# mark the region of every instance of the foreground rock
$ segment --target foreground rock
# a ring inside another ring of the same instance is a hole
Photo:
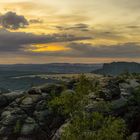
[[[99,97],[105,99],[103,100],[109,101],[113,100],[118,99],[120,98],[120,94],[121,92],[119,86],[119,84],[115,79],[109,78],[105,79],[103,79],[101,83],[101,88],[99,92]]]
[[[25,93],[21,92],[15,92],[3,94],[0,95],[0,133],[0,140],[55,140],[59,139],[64,127],[67,125],[66,120],[64,117],[54,113],[48,109],[48,105],[47,104],[53,94],[57,96],[64,90],[66,85],[69,90],[65,91],[67,94],[72,93],[75,85],[75,81],[71,81],[70,83],[66,83],[65,86],[57,84],[52,84],[44,85],[40,87],[33,88],[26,92]],[[129,98],[124,95],[127,95],[131,96],[132,89],[140,85],[137,81],[133,80],[122,83],[120,83],[115,79],[111,77],[101,79],[101,86],[97,96],[93,91],[88,95],[89,103],[85,108],[88,113],[93,112],[98,112],[111,113],[115,115],[123,115],[126,111],[127,98]],[[100,103],[109,102],[114,111],[115,112],[110,112],[110,110],[104,108],[104,103],[101,107],[95,106]],[[135,133],[132,135],[133,139],[138,138],[138,134]]]
[[[49,85],[45,88],[44,86],[40,88],[35,88],[31,89],[26,93],[10,93],[2,95],[0,97],[1,114],[0,119],[0,139],[15,140],[23,140],[27,139],[34,140],[48,140],[52,137],[59,126],[63,123],[63,119],[61,116],[57,116],[48,110],[47,101],[49,99],[49,95],[52,91],[56,93],[61,93],[63,89],[61,85],[54,85],[53,88],[49,88],[53,85]]]

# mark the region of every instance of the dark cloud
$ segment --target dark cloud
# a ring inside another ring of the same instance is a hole
[[[42,35],[36,35],[31,33],[19,32],[11,32],[7,30],[1,28],[0,33],[0,53],[3,54],[3,53],[22,54],[29,55],[30,57],[35,56],[46,56],[63,57],[88,58],[139,58],[140,52],[140,45],[137,43],[129,43],[114,45],[104,45],[98,46],[88,43],[90,44],[84,43],[76,43],[72,41],[79,41],[88,39],[92,39],[89,37],[77,36],[66,34],[62,34]],[[42,52],[34,52],[28,50],[32,50],[36,49],[34,45],[39,44],[46,44],[47,47],[47,43],[56,43],[58,42],[68,42],[69,44],[64,47],[68,48],[68,49],[61,51],[54,51],[48,52],[50,51]],[[110,32],[105,33],[110,35]]]
[[[15,29],[23,28],[29,24],[27,20],[24,16],[20,15],[18,15],[14,12],[10,12],[12,11],[8,12],[5,14],[0,16],[0,25],[5,28],[12,29],[17,30]]]
[[[100,57],[98,58],[139,58],[140,52],[140,45],[139,45],[135,43],[129,43],[114,45],[95,46],[91,44],[77,43],[71,43],[67,46],[70,50],[61,51],[57,52],[46,52],[40,53],[40,55],[44,54],[50,56],[58,56],[75,57],[96,58]]]
[[[79,40],[92,39],[89,37],[85,37],[77,36],[66,34],[60,34],[44,35],[36,35],[31,33],[19,32],[11,32],[4,29],[1,29],[0,32],[0,52],[10,52],[12,51],[13,53],[17,51],[21,51],[25,48],[26,48],[31,45],[38,44],[52,43],[59,42],[64,42],[75,41]]]
[[[32,19],[28,21],[32,24],[44,23],[43,22],[43,21],[39,19]]]
[[[129,25],[131,26],[127,26],[127,28],[135,29],[139,29],[140,27],[140,26],[134,25]]]
[[[82,44],[84,43],[79,44],[75,43],[71,43],[68,47],[72,48],[73,52],[74,50],[78,51],[80,50],[82,51],[78,53],[81,55],[82,57],[82,55],[86,57],[112,57],[110,58],[115,57],[119,57],[123,58],[128,57],[139,57],[140,51],[140,45],[139,45],[135,43],[127,43],[123,44],[113,45],[107,46],[109,45],[99,46],[94,46],[90,44]]]
[[[89,25],[81,23],[78,24],[70,25],[56,26],[57,29],[62,30],[76,30],[85,31],[89,31]]]
[[[140,9],[139,6],[140,8],[140,1],[138,0],[113,0],[112,2],[116,5],[122,8],[125,8],[126,10],[126,8],[130,10],[133,10],[134,13],[136,11],[137,13]]]
[[[87,24],[79,23],[81,24],[67,25],[59,26],[55,26],[55,28],[56,28],[60,31],[65,33],[65,32],[73,34],[77,34],[78,36],[78,34],[85,35],[85,34],[94,38],[95,39],[106,39],[108,40],[113,39],[117,40],[115,39],[120,39],[125,38],[125,36],[121,34],[120,30],[118,28],[117,30],[113,28],[109,27],[111,28],[105,28],[107,27],[101,28],[97,28],[99,29],[94,28],[91,26]]]

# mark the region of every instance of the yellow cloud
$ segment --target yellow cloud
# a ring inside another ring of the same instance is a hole
[[[58,44],[46,44],[48,45],[44,44],[36,44],[38,45],[34,45],[32,48],[28,49],[28,51],[37,52],[48,52],[61,51],[67,50],[70,49],[65,47],[65,46]]]

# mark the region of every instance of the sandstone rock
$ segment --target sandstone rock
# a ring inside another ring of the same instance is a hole
[[[114,100],[120,98],[120,93],[121,93],[118,82],[117,82],[112,79],[108,79],[106,82],[105,79],[103,84],[102,82],[101,88],[99,92],[99,97],[105,99],[103,100],[109,101]]]
[[[140,136],[139,132],[134,132],[131,137],[131,140],[139,140]]]
[[[7,93],[2,95],[5,96],[9,103],[13,101],[17,98],[22,96],[24,93],[20,91],[16,91],[14,92]]]
[[[109,109],[107,105],[104,101],[94,101],[90,103],[86,106],[85,107],[85,111],[89,113],[97,112],[104,113],[108,113],[109,111]]]
[[[139,86],[140,86],[140,83],[138,83],[137,79],[133,79],[129,80],[129,83],[130,87],[135,88]]]
[[[47,101],[49,93],[45,93],[45,91],[49,90],[53,91],[54,90],[54,88],[57,93],[61,91],[62,91],[62,86],[58,85],[50,86],[48,90],[46,86],[43,93],[41,90],[39,90],[33,89],[29,91],[27,92],[29,93],[23,93],[17,92],[7,93],[4,95],[0,95],[0,103],[1,107],[3,107],[1,111],[0,122],[0,139],[2,139],[7,138],[8,140],[27,139],[34,140],[38,140],[40,137],[40,140],[44,140],[49,139],[53,135],[57,128],[61,125],[64,120],[59,116],[57,116],[48,110]],[[15,137],[15,134],[17,134],[18,138]],[[15,132],[15,130],[19,130]]]
[[[68,123],[65,123],[61,126],[60,127],[56,132],[52,139],[53,140],[60,140],[60,138],[62,134],[63,133],[65,128],[69,125],[69,121],[66,122]]]
[[[97,96],[98,95],[95,95],[94,91],[92,94],[91,92],[88,96],[88,99],[95,100],[96,100]]]
[[[20,137],[16,140],[36,140],[34,138],[24,137]]]
[[[13,115],[8,115],[2,119],[1,122],[3,125],[7,126],[15,124],[15,123],[17,119],[17,117]]]
[[[140,86],[140,82],[139,84],[136,79],[128,79],[124,82],[119,84],[120,90],[121,90],[121,94],[123,97],[127,97],[131,96],[132,91],[137,87]]]
[[[73,90],[66,90],[61,93],[63,94],[75,94],[75,91]]]
[[[42,95],[28,95],[24,97],[23,98],[20,103],[20,107],[24,110],[29,112],[29,113],[33,112],[34,109],[38,101],[39,102],[40,101],[42,97],[40,96]]]
[[[13,133],[13,128],[11,127],[2,126],[0,129],[0,136],[3,136],[5,139],[5,135],[7,137],[11,134]]]
[[[55,114],[54,112],[49,110],[47,103],[47,102],[50,98],[50,93],[67,94],[75,94],[75,91],[71,89],[73,89],[75,82],[71,84],[69,90],[62,91],[64,90],[63,85],[55,84],[49,84],[41,87],[35,88],[33,88],[26,93],[20,93],[22,94],[16,93],[14,96],[13,93],[2,95],[0,95],[0,104],[2,104],[2,112],[0,118],[0,139],[6,138],[10,140],[11,136],[15,134],[14,133],[15,127],[20,127],[20,130],[21,131],[17,132],[17,138],[13,139],[16,140],[51,140],[49,139],[55,140],[59,140],[61,135],[63,132],[64,128],[69,123],[64,123],[66,119],[66,117],[62,115]],[[101,89],[99,93],[99,95],[92,92],[88,95],[87,96],[89,100],[89,103],[84,109],[87,113],[98,112],[104,113],[105,115],[110,113],[110,106],[109,105],[109,108],[107,103],[111,104],[111,106],[114,112],[112,112],[111,113],[114,115],[113,113],[118,113],[116,114],[124,113],[127,100],[128,99],[120,97],[120,92],[126,92],[127,94],[126,90],[120,90],[119,83],[114,80],[115,79],[111,77],[106,79],[104,78],[102,82]],[[131,81],[131,85],[136,85],[136,83]],[[20,122],[20,125],[21,126],[18,126],[19,124],[16,122]],[[126,88],[127,89],[128,85]]]
[[[50,114],[49,110],[46,109],[46,110],[39,111],[35,111],[34,114],[35,118],[40,122],[43,122],[47,120],[47,118]]]
[[[41,90],[38,88],[34,88],[36,87],[32,88],[27,92],[30,94],[41,94]]]
[[[112,114],[119,116],[120,114],[120,116],[126,113],[127,111],[127,99],[123,98],[125,97],[120,97],[122,98],[115,100],[111,102],[112,106],[112,110],[113,110]]]
[[[21,130],[21,135],[30,135],[36,132],[36,131],[38,127],[38,126],[34,119],[29,117],[25,120],[25,122],[22,127]]]
[[[63,85],[55,84],[49,84],[45,85],[40,88],[41,92],[45,93],[49,93],[54,92],[60,94],[63,90],[64,89]]]
[[[126,99],[122,97],[119,99],[115,100],[111,102],[112,104],[112,108],[114,109],[118,109],[123,107],[126,106],[127,102],[127,99]]]
[[[31,97],[27,97],[23,99],[22,102],[23,105],[30,105],[34,103],[33,99]]]
[[[4,107],[4,106],[8,105],[9,102],[8,101],[6,97],[2,95],[0,95],[0,107]]]
[[[9,111],[4,111],[3,113],[2,111],[1,118],[7,117],[5,116],[10,116],[11,114],[11,112]]]

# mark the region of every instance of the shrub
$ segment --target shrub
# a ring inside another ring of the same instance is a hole
[[[78,95],[81,96],[86,95],[93,90],[93,81],[88,79],[85,75],[82,74],[79,78],[79,82],[77,84],[76,89],[75,89]]]
[[[83,75],[81,75],[79,79],[79,81],[76,86],[75,91],[66,90],[59,95],[61,96],[55,97],[48,103],[50,109],[59,114],[67,115],[71,115],[70,116],[75,113],[75,112],[80,110],[84,105],[86,103],[86,99],[85,95],[89,94],[89,93],[93,88],[92,82],[89,80]]]
[[[125,125],[124,120],[118,118],[110,117],[102,117],[104,116],[98,113],[94,113],[91,115],[83,113],[81,113],[73,118],[70,124],[65,128],[61,138],[63,140],[100,140],[124,140],[125,134],[126,128],[125,130]]]
[[[21,124],[20,120],[17,120],[14,128],[14,133],[19,133],[21,129]]]
[[[48,103],[50,108],[55,112],[59,114],[62,114],[67,115],[72,114],[76,109],[77,111],[77,102],[79,101],[78,97],[75,92],[69,91],[64,91],[60,96],[55,98]]]
[[[132,99],[131,99],[135,104],[136,105],[140,107],[140,86],[138,87],[134,90]]]

